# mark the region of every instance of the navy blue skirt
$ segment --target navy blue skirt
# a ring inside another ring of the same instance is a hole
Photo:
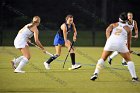
[[[55,36],[54,40],[54,44],[52,45],[59,46],[57,45],[62,45],[66,42],[64,42],[64,38],[59,35],[59,34],[58,32]]]

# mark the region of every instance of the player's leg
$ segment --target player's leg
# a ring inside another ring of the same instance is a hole
[[[58,57],[59,57],[61,53],[61,49],[62,45],[58,44],[59,45],[55,46],[56,54],[48,59],[45,63],[44,61],[44,65],[46,69],[50,69],[50,63]]]
[[[123,57],[122,62],[122,64],[123,66],[127,66],[127,63],[125,59]],[[127,40],[125,42],[127,47]]]
[[[122,62],[123,67],[124,66],[127,66],[127,63],[125,59],[123,57]]]
[[[14,72],[20,73],[24,73],[26,71],[22,71],[22,68],[27,64],[29,59],[30,59],[30,54],[28,46],[26,44],[25,48],[21,48],[20,51],[22,52],[23,56],[19,64],[15,70]]]
[[[72,65],[72,67],[68,69],[74,69],[72,70],[80,68],[82,66],[78,64],[76,64],[75,60],[75,56],[74,47],[73,45],[72,48],[70,52],[71,61]],[[68,45],[64,45],[68,48],[68,52],[70,50],[71,46],[71,45],[72,44],[69,40]]]
[[[137,81],[138,79],[136,75],[134,62],[132,61],[131,60],[130,53],[128,52],[126,53],[120,53],[122,57],[126,60],[128,67],[128,69],[132,77],[132,81]]]
[[[112,59],[118,55],[119,53],[116,51],[112,53],[108,58],[108,62],[111,66],[112,60]]]
[[[11,59],[12,68],[15,69],[16,69],[17,65],[22,59],[24,56],[19,56],[21,57],[15,58],[12,60]]]
[[[96,65],[96,66],[93,76],[89,79],[93,80],[97,79],[100,69],[102,69],[104,67],[104,63],[107,58],[112,52],[110,51],[106,51],[104,50],[101,57],[98,61]]]

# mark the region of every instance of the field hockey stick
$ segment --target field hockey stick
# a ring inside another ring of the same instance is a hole
[[[35,44],[30,41],[28,41],[30,44],[36,47],[41,50],[42,50],[39,46]],[[47,54],[51,56],[55,56],[47,51],[45,51],[45,54]]]
[[[64,68],[66,61],[72,48],[74,44],[74,40],[71,45],[67,55],[64,61],[63,68]]]
[[[135,55],[140,56],[140,52],[131,51],[131,53]]]

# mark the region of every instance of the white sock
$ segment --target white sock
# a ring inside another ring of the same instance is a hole
[[[24,56],[19,56],[21,57],[16,58],[14,62],[16,64],[17,64],[22,60]]]
[[[123,57],[122,62],[123,63],[127,62],[126,61]]]
[[[110,57],[112,59],[119,54],[116,50],[115,52],[112,53]]]
[[[96,70],[95,68],[94,75],[95,73],[99,74],[100,69],[102,69],[104,64],[104,60],[103,59],[99,59],[96,65]]]
[[[29,60],[25,57],[24,56],[15,70],[20,70],[25,66],[28,61]]]
[[[127,66],[128,64],[128,69],[131,75],[131,76],[136,78],[137,76],[136,75],[134,63],[132,61],[128,61]]]

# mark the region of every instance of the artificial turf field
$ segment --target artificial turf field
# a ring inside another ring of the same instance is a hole
[[[63,62],[67,54],[67,50],[64,46],[62,49],[62,53],[60,57],[54,61],[51,65],[51,70],[46,70],[44,67],[43,62],[49,58],[49,56],[42,53],[41,51],[34,47],[30,47],[30,51],[32,57],[29,62],[23,69],[27,72],[23,74],[19,73],[13,73],[13,69],[11,67],[10,60],[14,58],[12,57],[17,57],[22,54],[21,53],[13,47],[0,47],[0,93],[34,93],[32,92],[39,93],[140,93],[140,82],[132,82],[131,79],[130,75],[126,66],[122,66],[121,64],[121,60],[122,60],[120,56],[118,56],[114,58],[111,66],[106,62],[105,64],[105,68],[100,71],[99,78],[95,81],[91,81],[90,78],[92,74],[98,59],[99,59],[102,52],[102,47],[99,48],[95,47],[76,47],[76,62],[82,64],[82,68],[81,68],[77,70],[73,70],[69,71],[68,69],[71,65],[70,59],[69,57],[67,61],[64,69],[62,68]],[[140,57],[132,54],[132,58],[135,63],[137,75],[140,77]],[[54,53],[55,52],[54,47],[46,47],[45,49],[52,53]],[[131,48],[134,50],[139,50],[139,48]]]

